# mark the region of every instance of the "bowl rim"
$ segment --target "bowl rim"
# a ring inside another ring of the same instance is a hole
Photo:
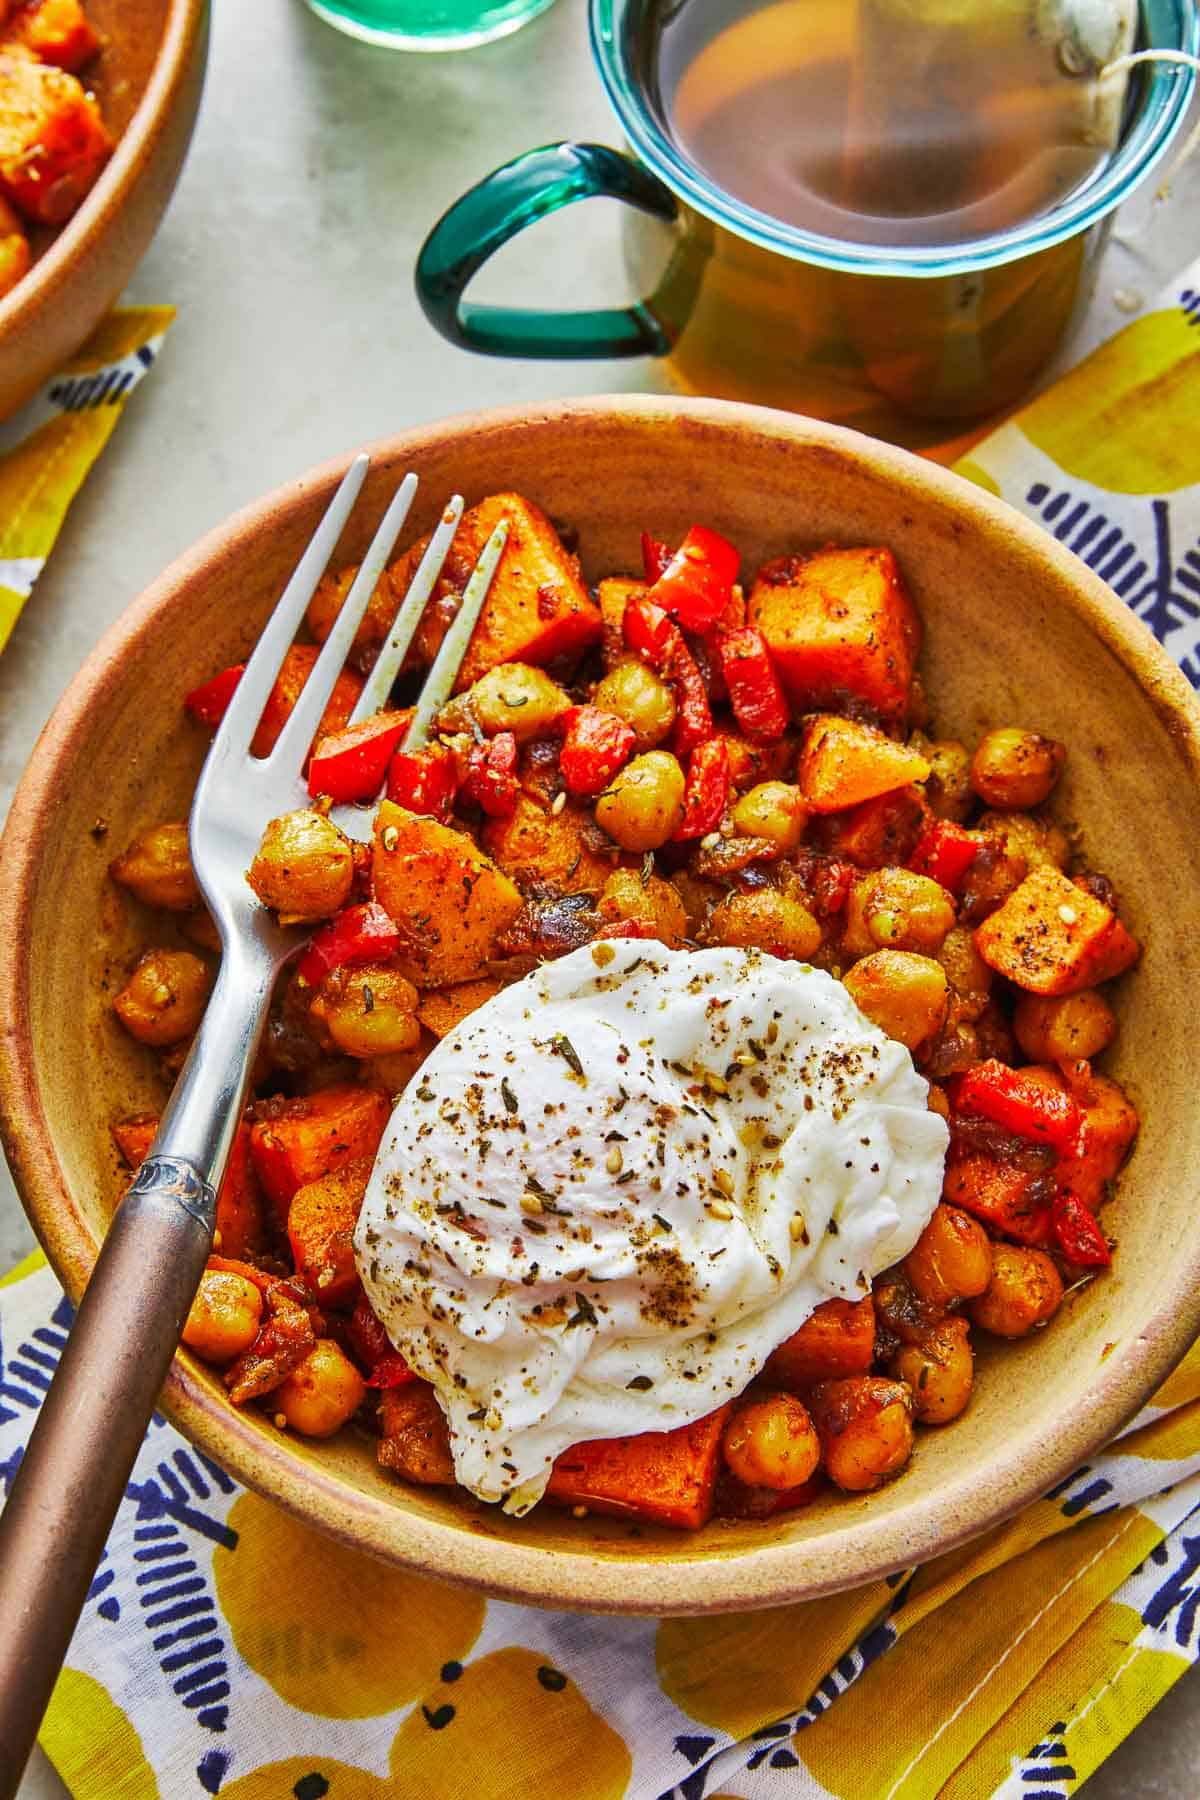
[[[168,0],[165,27],[147,84],[104,169],[76,212],[68,219],[26,275],[0,300],[0,340],[18,324],[40,312],[50,297],[74,279],[77,265],[103,233],[126,192],[142,177],[153,155],[156,124],[167,115],[175,98],[187,82],[195,41],[204,28],[209,0]]]
[[[651,1548],[544,1547],[495,1536],[471,1513],[452,1523],[408,1512],[399,1488],[395,1502],[355,1491],[307,1459],[301,1464],[288,1439],[267,1437],[208,1387],[190,1357],[176,1356],[161,1399],[162,1410],[187,1437],[244,1483],[342,1542],[404,1567],[528,1604],[597,1612],[658,1615],[748,1610],[828,1595],[944,1553],[1003,1521],[1062,1480],[1122,1427],[1184,1353],[1200,1328],[1200,1233],[1190,1253],[1173,1255],[1164,1268],[1154,1307],[1126,1355],[1099,1362],[1070,1417],[1016,1430],[1008,1442],[1007,1480],[981,1485],[977,1468],[957,1475],[916,1507],[878,1516],[856,1509],[817,1538],[756,1545],[740,1556],[731,1534],[728,1554],[687,1556],[685,1535],[665,1558]],[[59,700],[20,778],[0,845],[0,913],[10,927],[0,935],[0,1131],[23,1206],[70,1298],[77,1302],[95,1254],[95,1243],[56,1159],[30,1044],[28,957],[41,842],[88,714],[120,680],[124,658],[157,617],[231,541],[330,493],[351,460],[349,453],[322,464],[235,513],[173,562],[109,627]],[[732,402],[659,396],[601,395],[531,406],[509,406],[432,421],[367,446],[374,459],[411,467],[425,445],[511,427],[570,424],[662,428],[684,421],[821,447],[866,463],[898,491],[926,505],[932,496],[960,515],[964,502],[1032,556],[1051,563],[1089,627],[1140,685],[1200,785],[1200,705],[1182,673],[1112,591],[1049,534],[1007,504],[946,469],[852,431],[779,411]]]

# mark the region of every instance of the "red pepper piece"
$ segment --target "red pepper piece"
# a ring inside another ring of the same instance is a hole
[[[393,1348],[382,1323],[374,1312],[366,1293],[358,1296],[353,1312],[344,1327],[345,1336],[353,1354],[368,1374],[367,1386],[381,1389],[396,1387],[418,1379],[402,1355]]]
[[[720,640],[720,655],[732,707],[739,728],[747,737],[760,742],[774,741],[782,736],[789,723],[788,706],[764,639],[756,628],[745,627],[728,633]]]
[[[338,804],[372,801],[380,792],[394,751],[411,722],[411,711],[382,711],[363,721],[321,739],[309,762],[308,787],[311,796],[326,795]]]
[[[315,934],[297,966],[298,976],[310,986],[316,987],[332,969],[344,965],[384,960],[399,949],[400,933],[390,916],[379,903],[371,901],[346,908]]]
[[[728,750],[724,738],[713,737],[693,750],[687,774],[683,799],[684,817],[674,835],[674,841],[690,841],[705,836],[719,826],[727,803],[730,783]]]
[[[416,1381],[418,1377],[400,1353],[394,1350],[390,1350],[377,1361],[366,1380],[366,1387],[377,1389],[391,1389]]]
[[[229,668],[189,692],[184,699],[185,708],[202,723],[214,729],[219,725],[229,705],[246,665],[241,664]]]
[[[434,816],[444,822],[449,818],[458,786],[455,764],[451,755],[442,748],[432,747],[412,752],[396,751],[391,760],[387,776],[387,798],[414,813]]]
[[[1071,1262],[1083,1266],[1102,1267],[1111,1265],[1112,1257],[1108,1243],[1094,1215],[1078,1196],[1065,1189],[1059,1189],[1052,1202],[1051,1221],[1055,1239],[1063,1255]]]
[[[600,794],[631,756],[637,735],[626,722],[614,714],[592,705],[573,707],[564,717],[565,731],[560,757],[560,772],[566,788],[574,795],[589,796]]]
[[[928,876],[954,895],[960,893],[964,879],[980,849],[980,839],[953,821],[933,817],[927,821],[907,864],[911,871]]]
[[[1078,1105],[1067,1092],[1026,1081],[1022,1073],[993,1058],[969,1067],[954,1083],[953,1106],[960,1113],[983,1117],[1032,1142],[1051,1145],[1061,1156],[1077,1156],[1081,1147],[1084,1118]]]
[[[625,919],[608,924],[595,933],[594,941],[604,939],[632,939],[639,940],[656,936],[656,928],[649,920]]]
[[[654,538],[646,532],[641,533],[641,546],[645,581],[652,585],[663,576],[673,557],[673,551],[668,543]]]
[[[713,721],[707,691],[696,661],[680,636],[678,646],[671,658],[667,672],[675,690],[677,712],[669,747],[678,755],[687,754],[713,738]]]
[[[514,811],[519,793],[519,782],[517,778],[518,754],[514,733],[503,731],[484,743],[476,745],[470,753],[466,778],[459,792],[464,799],[477,805],[490,817],[508,817]]]
[[[672,658],[683,645],[681,634],[664,610],[643,596],[635,596],[626,605],[622,622],[623,635],[627,646],[659,673],[666,673]]]
[[[697,524],[691,528],[665,569],[654,583],[648,597],[653,604],[659,605],[688,630],[701,631],[712,625],[725,609],[738,571],[739,557],[735,547],[718,534]]]

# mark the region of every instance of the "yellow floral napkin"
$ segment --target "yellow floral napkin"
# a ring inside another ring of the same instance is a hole
[[[1200,1346],[1196,1347],[1123,1436],[1048,1496],[972,1545],[890,1579],[824,1602],[711,1619],[617,1620],[527,1610],[382,1567],[319,1537],[242,1488],[158,1419],[148,1434],[44,1727],[41,1741],[77,1800],[476,1800],[932,1800],[1066,1800],[1200,1653]],[[974,449],[959,469],[1037,517],[1103,575],[1200,684],[1200,264],[1153,309]],[[70,1326],[70,1311],[45,1263],[33,1257],[0,1290],[0,1481],[9,1482]]]
[[[121,309],[108,315],[78,354],[12,417],[0,424],[0,652],[4,646],[57,537],[68,508],[113,431],[130,393],[151,369],[175,314],[172,307]]]

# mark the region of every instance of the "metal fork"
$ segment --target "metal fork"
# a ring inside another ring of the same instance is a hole
[[[407,474],[387,511],[322,651],[271,753],[260,760],[250,755],[251,739],[282,662],[362,487],[369,461],[364,454],[351,465],[262,634],[211,746],[195,794],[188,828],[195,873],[221,934],[222,960],[207,1010],[149,1152],[115,1214],[0,1522],[0,1800],[13,1796],[212,1247],[216,1203],[275,981],[306,934],[282,928],[255,898],[245,878],[266,822],[309,801],[302,774],[304,761],[363,614],[412,504],[417,477]],[[404,749],[425,743],[433,717],[451,692],[508,533],[502,523],[487,542],[424,686]],[[441,517],[388,640],[351,717],[355,723],[383,706],[462,518],[463,500],[456,495]],[[372,808],[346,807],[334,815],[354,837],[369,839]]]

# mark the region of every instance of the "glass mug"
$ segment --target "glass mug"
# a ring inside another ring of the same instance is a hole
[[[670,379],[686,391],[789,408],[923,448],[966,428],[966,422],[1011,404],[1025,392],[1068,329],[1111,215],[1165,152],[1186,112],[1196,77],[1179,65],[1147,65],[1141,72],[1120,141],[1098,173],[1050,209],[1000,232],[962,244],[883,246],[821,237],[770,217],[723,190],[681,152],[657,117],[635,64],[641,26],[654,0],[591,0],[592,52],[632,153],[588,143],[562,143],[530,151],[490,175],[454,203],[425,240],[416,268],[417,293],[430,322],[454,344],[493,355],[570,359],[646,355],[666,358]],[[630,307],[567,313],[472,305],[463,292],[479,268],[501,245],[535,221],[574,201],[600,195],[628,205],[625,246],[628,268],[646,298]],[[1141,46],[1196,52],[1200,25],[1193,0],[1142,0]]]
[[[411,51],[443,51],[473,47],[513,32],[545,10],[553,0],[307,0],[313,13],[338,29],[367,42],[389,48]]]

